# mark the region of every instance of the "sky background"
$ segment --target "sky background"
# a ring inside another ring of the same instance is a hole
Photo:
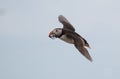
[[[0,0],[0,79],[120,79],[120,22],[120,0]],[[93,62],[89,62],[86,58],[82,56],[74,46],[66,43],[58,39],[53,40],[48,37],[48,33],[53,29],[57,27],[62,27],[58,20],[58,16],[62,14],[71,22],[71,24],[75,27],[77,32],[87,40],[91,47],[91,49],[87,49],[93,58]]]

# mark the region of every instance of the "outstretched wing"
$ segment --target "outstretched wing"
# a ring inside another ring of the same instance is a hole
[[[59,18],[59,21],[63,24],[63,28],[66,29],[68,29],[72,31],[75,31],[75,29],[70,23],[63,15],[59,15],[58,20]]]
[[[80,53],[88,59],[88,60],[92,61],[92,59],[86,48],[84,47],[83,42],[81,39],[75,39],[74,42],[75,40],[74,44],[76,48],[77,48],[79,52],[82,52]]]
[[[67,36],[69,39],[73,39],[74,41],[74,45],[82,55],[86,57],[88,60],[92,61],[92,59],[89,53],[85,47],[84,46],[84,42],[82,38],[80,38],[75,34],[67,34]]]

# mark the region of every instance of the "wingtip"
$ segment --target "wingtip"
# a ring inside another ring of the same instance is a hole
[[[59,15],[58,17],[63,17],[63,15]]]
[[[65,19],[66,18],[62,15],[59,15],[58,17],[61,22],[64,18]]]
[[[90,56],[85,56],[91,63],[93,60],[91,56],[89,55]]]
[[[89,61],[92,62],[93,62],[92,58],[90,58]]]
[[[64,18],[64,16],[63,15],[59,15],[58,18],[61,19],[59,18]]]

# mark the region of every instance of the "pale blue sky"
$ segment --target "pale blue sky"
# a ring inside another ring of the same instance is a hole
[[[120,4],[120,0],[0,0],[0,79],[120,79],[120,45],[119,47],[120,41]],[[76,32],[83,36],[87,40],[91,47],[91,49],[87,49],[93,58],[93,62],[91,63],[76,50],[73,45],[68,44],[58,39],[52,40],[47,36],[49,32],[56,27],[63,27],[58,21],[58,15],[62,15],[61,14],[65,16],[74,26],[76,28]]]

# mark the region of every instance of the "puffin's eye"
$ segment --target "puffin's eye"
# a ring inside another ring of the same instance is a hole
[[[58,30],[55,31],[58,32]]]

